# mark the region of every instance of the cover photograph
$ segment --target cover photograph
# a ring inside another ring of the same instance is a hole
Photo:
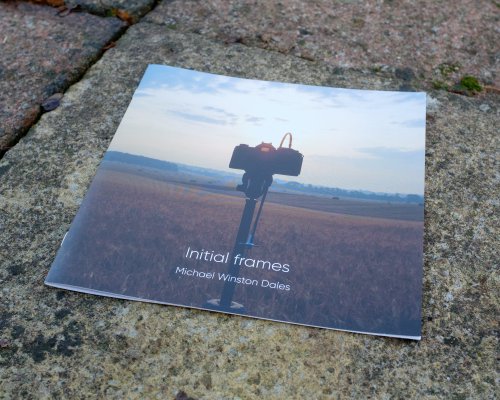
[[[160,65],[149,65],[54,260],[45,283],[50,286],[104,296],[194,308],[317,327],[418,340],[421,336],[421,307],[424,221],[425,93],[343,89],[237,78]]]

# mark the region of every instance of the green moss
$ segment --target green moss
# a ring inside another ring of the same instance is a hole
[[[479,82],[477,78],[467,75],[462,77],[462,78],[459,82],[449,89],[450,91],[461,94],[465,95],[472,96],[483,90],[483,88]]]
[[[469,91],[474,92],[481,92],[483,88],[482,87],[477,78],[468,75],[463,77],[460,81],[460,85]]]
[[[457,72],[460,70],[460,65],[457,63],[444,63],[439,65],[439,70],[441,74],[444,78],[448,78],[452,73]]]
[[[439,90],[448,90],[449,86],[445,82],[438,80],[434,80],[432,83],[434,89]]]

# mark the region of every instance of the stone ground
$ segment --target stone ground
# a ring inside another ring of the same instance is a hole
[[[21,2],[0,2],[0,145],[5,153],[0,162],[0,398],[37,398],[188,399],[251,398],[493,399],[498,397],[499,227],[500,184],[499,159],[498,37],[499,5],[493,1],[460,1],[447,3],[399,1],[286,1],[280,2],[100,0],[44,1],[37,5]],[[61,241],[148,63],[166,64],[243,77],[369,89],[415,89],[428,91],[426,171],[426,219],[422,342],[414,342],[315,329],[192,310],[103,298],[48,288],[42,284]],[[475,89],[463,76],[476,77],[483,90]]]

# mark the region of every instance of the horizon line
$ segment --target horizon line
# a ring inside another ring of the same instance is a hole
[[[389,192],[384,192],[382,191],[378,192],[371,190],[355,188],[357,189],[350,189],[333,186],[320,185],[316,184],[307,183],[303,183],[296,180],[288,180],[280,178],[275,179],[283,181],[290,183],[297,183],[303,185],[310,185],[314,187],[330,189],[335,189],[354,192],[355,191],[377,195],[386,195],[401,196],[416,195],[421,197],[425,199],[425,193],[422,194],[418,193]],[[120,153],[134,156],[138,156],[148,158],[153,160],[166,162],[170,163],[175,164],[198,168],[210,171],[214,171],[219,173],[230,174],[238,175],[238,172],[225,171],[223,170],[196,165],[156,158],[147,155],[136,153],[131,153],[119,150],[113,150],[108,148],[102,157],[104,157],[106,153],[111,152]]]

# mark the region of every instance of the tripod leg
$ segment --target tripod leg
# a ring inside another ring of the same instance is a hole
[[[240,267],[239,263],[235,260],[236,256],[244,257],[246,252],[246,244],[249,234],[257,200],[252,198],[247,198],[245,204],[236,239],[230,261],[229,263],[228,274],[238,278]],[[232,299],[236,286],[236,282],[225,281],[220,302],[220,306],[224,308],[230,308]]]

